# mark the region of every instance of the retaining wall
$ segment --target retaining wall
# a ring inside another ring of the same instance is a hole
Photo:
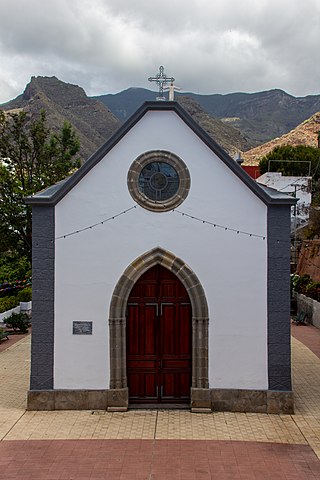
[[[302,294],[296,293],[297,305],[297,313],[299,314],[300,311],[305,311],[307,314],[307,322],[313,325],[318,328],[320,328],[320,303],[313,299]]]
[[[0,323],[3,323],[4,320],[12,315],[12,313],[18,313],[23,312],[28,313],[31,311],[32,307],[32,303],[31,301],[29,302],[20,302],[20,305],[19,305],[14,308],[4,312],[0,313]]]

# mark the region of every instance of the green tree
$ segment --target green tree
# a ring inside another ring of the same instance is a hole
[[[31,237],[32,233],[31,216],[31,208],[24,203],[24,198],[57,182],[71,174],[80,164],[79,160],[75,160],[75,156],[80,148],[79,141],[70,124],[66,121],[59,133],[51,133],[46,123],[46,115],[43,110],[36,119],[31,119],[27,113],[23,111],[17,114],[6,114],[0,110],[0,255],[16,253],[31,260]]]
[[[309,169],[314,181],[318,180],[320,177],[320,149],[309,146],[300,145],[296,146],[284,145],[286,146],[280,146],[273,148],[275,149],[260,160],[259,167],[261,174],[266,173],[269,167],[269,163],[270,161],[271,171],[277,172],[281,172],[286,175],[299,176],[309,176]]]

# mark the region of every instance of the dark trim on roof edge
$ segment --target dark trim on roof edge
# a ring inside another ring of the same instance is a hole
[[[274,198],[267,194],[212,138],[207,134],[177,102],[157,101],[150,101],[144,103],[118,130],[112,137],[108,140],[70,177],[57,188],[52,195],[45,196],[44,192],[40,195],[36,194],[25,198],[25,203],[32,205],[49,205],[54,206],[116,145],[139,120],[149,111],[174,111],[189,127],[207,146],[213,152],[229,167],[231,171],[241,179],[253,193],[267,205],[274,204],[282,204],[293,205],[296,200],[292,197],[288,196],[281,198]]]

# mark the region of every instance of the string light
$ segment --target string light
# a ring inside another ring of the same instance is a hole
[[[183,216],[200,222],[211,226],[215,228],[219,228],[225,231],[230,231],[235,233],[239,235],[246,235],[246,236],[259,238],[265,241],[267,237],[265,235],[261,235],[254,233],[245,231],[235,228],[230,227],[209,221],[186,213],[176,209],[170,211],[176,213],[177,213]],[[83,228],[55,238],[56,240],[69,237],[69,236],[74,235],[93,228],[115,219],[120,216],[125,214],[132,210],[137,208],[139,205],[135,205],[123,211],[104,220]],[[291,244],[290,240],[286,240],[274,239],[278,244],[281,243]]]
[[[115,215],[104,220],[91,225],[82,229],[77,230],[64,235],[62,235],[58,237],[56,237],[56,240],[69,237],[69,236],[74,235],[93,228],[97,226],[102,225],[105,223],[115,219],[116,218],[129,212],[137,207],[136,205],[133,206]]]
[[[260,238],[265,241],[266,237],[266,236],[244,231],[234,228],[229,227],[215,223],[208,221],[192,215],[190,215],[186,213],[176,209],[174,209],[171,211],[200,222],[203,224],[207,224],[213,226],[214,228],[218,228],[223,229],[226,231],[230,231],[234,232],[238,234],[246,235],[247,236]]]

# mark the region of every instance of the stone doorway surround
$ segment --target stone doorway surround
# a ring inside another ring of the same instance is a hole
[[[211,403],[208,376],[208,336],[209,320],[207,303],[204,291],[197,276],[185,262],[168,251],[161,248],[156,247],[137,258],[128,266],[120,278],[114,290],[111,301],[109,318],[110,340],[110,378],[109,403],[108,410],[125,410],[128,406],[128,394],[126,370],[126,313],[128,297],[133,286],[143,273],[158,263],[176,275],[188,292],[192,308],[192,372],[191,407],[193,411],[211,411]]]
[[[126,411],[128,407],[128,391],[126,373],[126,311],[128,297],[133,286],[143,273],[156,264],[160,264],[175,274],[187,290],[192,307],[192,385],[190,394],[191,400],[191,411],[196,412],[226,411],[237,412],[275,413],[290,414],[294,413],[294,399],[292,389],[280,390],[270,388],[270,378],[268,390],[221,389],[209,388],[208,375],[208,339],[209,327],[208,308],[204,291],[196,274],[179,258],[164,249],[157,247],[140,256],[129,265],[121,276],[115,288],[111,299],[109,316],[110,344],[110,388],[106,390],[56,390],[52,388],[53,375],[48,377],[48,382],[40,384],[41,388],[36,389],[38,376],[31,377],[35,383],[28,393],[28,410],[95,410]],[[271,323],[268,334],[268,341],[271,345],[276,333],[274,329],[274,323]],[[52,373],[51,366],[46,358],[45,369],[41,368],[39,372]],[[44,316],[46,328],[54,325],[48,322],[48,312]],[[282,322],[281,326],[287,332],[288,323]],[[42,358],[38,350],[34,354],[35,359]],[[274,314],[270,305],[269,315],[272,320]],[[46,335],[51,340],[53,345],[53,335]],[[277,374],[277,369],[273,368],[272,372]],[[278,256],[274,260],[278,261]],[[284,370],[280,368],[280,373]]]

